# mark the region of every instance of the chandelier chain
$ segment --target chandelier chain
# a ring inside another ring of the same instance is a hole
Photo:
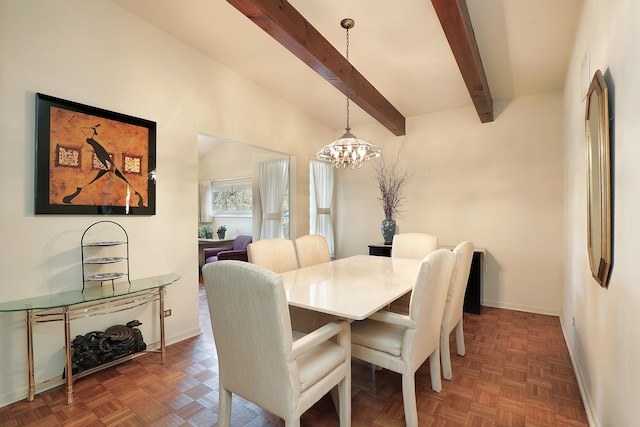
[[[349,95],[350,85],[350,79],[352,70],[349,57],[349,27],[346,30],[346,60],[347,64],[346,77],[346,128],[348,132],[350,129],[350,99]]]

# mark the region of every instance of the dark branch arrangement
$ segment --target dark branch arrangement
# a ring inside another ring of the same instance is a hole
[[[412,176],[406,168],[402,168],[399,164],[399,159],[404,143],[403,144],[394,158],[390,167],[386,164],[383,157],[374,165],[376,178],[380,192],[380,196],[378,199],[381,203],[386,217],[392,217],[396,214],[400,213],[405,198],[402,194],[403,189],[407,181]]]

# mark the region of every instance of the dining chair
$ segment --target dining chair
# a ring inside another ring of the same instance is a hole
[[[299,267],[301,268],[313,265],[329,262],[331,261],[331,257],[328,243],[326,237],[314,234],[310,234],[299,237],[295,241],[295,248]]]
[[[393,257],[409,258],[418,259],[422,259],[430,253],[438,249],[439,240],[437,236],[424,233],[400,233],[393,236],[391,255]]]
[[[299,237],[294,242],[297,258],[299,268],[330,262],[331,258],[329,247],[326,237],[319,235],[312,234]],[[294,330],[305,332],[316,329],[325,324],[337,319],[337,317],[328,314],[291,306],[290,311],[291,319]]]
[[[447,293],[456,257],[450,249],[438,249],[425,257],[420,266],[411,295],[409,314],[405,315],[383,310],[376,312],[367,319],[353,322],[351,326],[352,352],[353,357],[401,374],[403,399],[406,425],[412,427],[418,426],[415,386],[415,372],[428,358],[430,363],[431,384],[434,391],[440,392],[442,388],[440,369],[439,339]]]
[[[474,250],[474,244],[468,241],[465,241],[456,246],[453,252],[456,259],[454,268],[448,290],[440,335],[440,345],[442,372],[443,379],[451,380],[452,374],[450,348],[450,343],[449,338],[451,333],[455,328],[456,334],[456,340],[457,354],[461,356],[465,356],[465,350],[463,326],[463,309],[465,293],[469,277]]]
[[[337,388],[337,404],[341,426],[350,426],[351,410],[351,365],[349,324],[344,321],[333,322],[294,340],[288,313],[286,296],[282,279],[279,275],[260,266],[234,260],[206,264],[202,269],[219,367],[219,399],[218,422],[220,426],[229,426],[231,421],[232,403],[232,394],[236,394],[285,420],[285,426],[300,426],[300,416],[326,394]]]
[[[298,264],[294,242],[288,239],[276,238],[264,239],[252,243],[247,247],[249,262],[263,267],[273,272],[278,273],[294,270],[298,268]],[[304,332],[309,332],[318,328],[323,325],[336,319],[336,317],[298,307],[290,306],[289,308],[291,324],[295,331]]]
[[[248,258],[250,263],[259,265],[275,273],[280,273],[297,269],[298,267],[294,244],[292,240],[280,238],[272,238],[268,239],[263,239],[250,243],[247,248]]]
[[[438,237],[424,233],[400,233],[393,236],[391,256],[394,257],[418,259],[422,259],[430,253],[438,249],[439,241]],[[389,308],[394,311],[404,313],[408,313],[409,301],[412,293],[407,293],[392,303]]]

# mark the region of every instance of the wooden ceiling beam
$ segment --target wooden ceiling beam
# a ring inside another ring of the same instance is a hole
[[[465,0],[431,0],[440,21],[475,107],[482,123],[494,121],[493,103],[470,18]]]
[[[358,105],[366,112],[397,136],[405,135],[405,117],[359,72],[352,66],[348,76],[350,66],[345,57],[334,48],[296,9],[285,0],[226,0],[232,5],[280,43]],[[347,89],[347,76],[350,83]]]

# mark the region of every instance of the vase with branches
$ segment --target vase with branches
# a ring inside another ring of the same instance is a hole
[[[387,165],[383,158],[374,165],[376,179],[380,193],[379,200],[381,204],[386,218],[381,222],[381,229],[385,244],[391,244],[396,227],[396,223],[393,217],[401,212],[401,208],[405,200],[403,193],[404,187],[411,175],[406,168],[399,166],[399,156],[402,146],[393,160],[391,165]]]

